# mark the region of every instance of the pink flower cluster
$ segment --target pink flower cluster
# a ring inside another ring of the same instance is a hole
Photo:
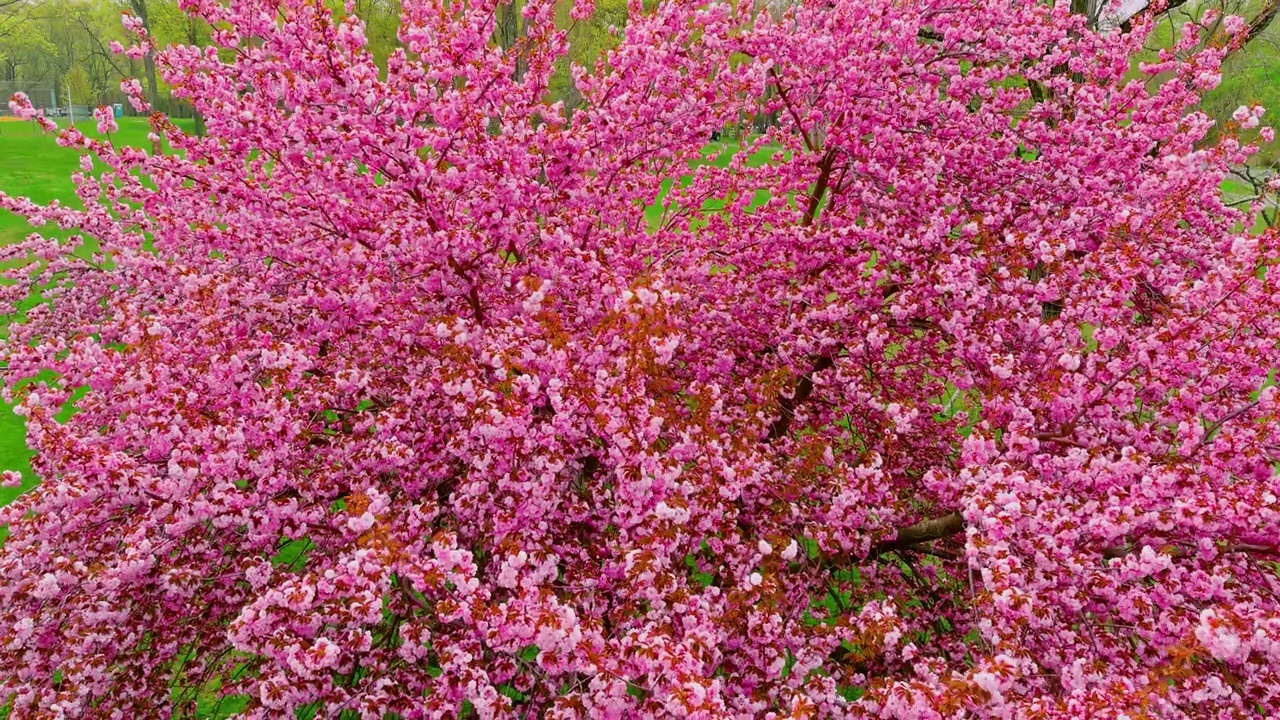
[[[99,134],[107,134],[115,132],[119,129],[115,119],[113,107],[105,106],[101,106],[94,109],[93,116],[96,122],[96,128]]]
[[[206,117],[208,137],[185,136],[158,113],[150,121],[160,155],[62,130],[58,142],[93,154],[75,177],[83,209],[0,195],[0,207],[72,234],[9,246],[2,302],[21,311],[0,348],[6,390],[26,417],[39,485],[0,513],[10,532],[0,552],[0,687],[15,718],[187,716],[216,697],[248,718],[286,718],[305,707],[327,717],[627,718],[1241,717],[1280,710],[1280,397],[1272,374],[1280,365],[1280,236],[1222,202],[1218,183],[1254,149],[1233,132],[1258,125],[1261,109],[1246,108],[1212,145],[1199,95],[1218,81],[1223,50],[1197,35],[1138,69],[1132,62],[1152,24],[1097,34],[1063,7],[995,0],[813,0],[782,8],[699,0],[631,3],[629,22],[596,66],[571,68],[582,101],[572,115],[546,98],[567,42],[551,0],[527,0],[517,50],[496,50],[494,3],[404,0],[399,50],[375,66],[361,22],[310,0],[190,1],[226,52],[175,46],[157,55],[163,80]],[[779,126],[727,149],[728,167],[706,162],[709,135],[761,112],[780,118]],[[125,82],[134,107],[146,107],[137,81]],[[97,252],[71,252],[91,236]]]

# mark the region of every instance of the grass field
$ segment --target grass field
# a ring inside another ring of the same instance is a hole
[[[25,196],[40,203],[58,199],[65,203],[76,203],[70,176],[78,170],[78,153],[56,146],[52,137],[40,131],[29,122],[7,119],[0,122],[0,190],[12,195]],[[120,130],[111,137],[117,143],[142,147],[149,147],[147,122],[142,118],[124,118],[119,121]],[[10,243],[20,239],[32,230],[25,219],[0,211],[0,243]],[[77,122],[77,127],[89,137],[100,137],[91,122]]]
[[[29,122],[7,118],[0,122],[0,190],[15,196],[25,196],[43,204],[55,199],[78,206],[70,176],[78,170],[78,154],[74,151],[58,147],[51,136],[45,134]],[[23,420],[13,414],[10,406],[0,406],[0,470],[20,470],[24,476],[23,488],[0,488],[0,505],[7,504],[22,491],[35,484],[29,468],[30,452],[26,447]],[[118,143],[146,147],[150,145],[146,138],[148,127],[144,118],[125,118],[120,121],[120,130],[111,138]],[[9,244],[20,240],[34,230],[25,219],[0,210],[0,244]],[[90,136],[99,137],[92,122],[77,122],[77,127]]]

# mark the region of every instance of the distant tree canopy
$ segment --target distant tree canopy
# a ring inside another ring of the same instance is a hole
[[[140,77],[152,105],[177,116],[190,111],[168,102],[169,88],[149,67],[149,59],[133,59],[109,52],[109,42],[127,40],[119,19],[123,12],[141,18],[158,46],[177,44],[207,46],[211,34],[207,24],[182,12],[175,0],[0,0],[0,83],[56,88],[57,102],[64,103],[68,82],[77,103],[100,104],[120,101],[119,84],[121,77]],[[616,45],[618,39],[611,29],[621,30],[627,23],[626,0],[602,0],[591,19],[576,22],[569,17],[570,1],[556,2],[557,24],[568,30],[571,52],[560,60],[549,91],[553,101],[561,101],[571,108],[579,101],[570,74],[570,63],[593,64],[601,53]],[[401,44],[398,36],[401,8],[400,0],[355,0],[354,11],[366,24],[370,53],[385,72],[387,57]],[[519,4],[502,8],[495,40],[503,47],[512,47],[524,33]],[[344,3],[328,0],[326,4],[340,12]],[[37,104],[44,104],[48,99],[36,97]]]

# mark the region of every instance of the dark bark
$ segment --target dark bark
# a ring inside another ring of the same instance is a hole
[[[810,227],[815,219],[822,200],[828,188],[836,156],[835,148],[826,152],[819,166],[819,175],[801,223],[801,227]]]
[[[1253,41],[1265,31],[1280,13],[1280,0],[1269,0],[1263,6],[1259,13],[1250,24],[1243,45]]]
[[[147,99],[153,111],[159,111],[159,93],[157,72],[153,50],[144,57],[144,73],[147,86]],[[146,30],[149,37],[154,40],[149,21],[148,0],[129,0],[131,9],[136,17],[141,21],[142,27]]]
[[[512,0],[510,4],[500,5],[496,8],[497,16],[496,21],[495,39],[500,47],[509,52],[515,49],[523,33],[523,27],[521,11],[518,0]],[[515,59],[515,64],[513,78],[518,81],[522,80],[527,64],[523,57],[518,55]]]
[[[813,377],[817,373],[830,368],[834,365],[834,358],[828,355],[824,355],[815,360],[811,370],[799,379],[791,397],[781,398],[779,402],[780,410],[778,418],[771,424],[767,437],[770,441],[778,439],[788,432],[795,413],[796,408],[811,396],[814,386]]]
[[[199,35],[199,21],[195,18],[188,18],[187,23],[187,40],[190,45],[195,46],[201,46]],[[198,137],[203,137],[206,132],[204,115],[192,104],[192,109],[194,125],[194,134]]]
[[[919,522],[899,530],[895,539],[879,543],[872,547],[869,556],[873,557],[884,553],[912,547],[924,543],[946,538],[964,530],[964,520],[959,512],[953,512],[944,516]]]

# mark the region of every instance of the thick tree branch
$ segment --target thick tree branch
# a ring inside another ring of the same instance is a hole
[[[1250,24],[1244,40],[1241,47],[1253,41],[1264,32],[1280,13],[1280,0],[1268,0]]]
[[[1129,0],[1120,4],[1115,15],[1101,19],[1113,26],[1118,25],[1126,32],[1130,30],[1134,18],[1155,13],[1156,9],[1149,0]],[[1163,15],[1186,4],[1188,0],[1170,0],[1168,3],[1159,8],[1158,14]]]
[[[803,218],[801,222],[801,227],[810,227],[815,219],[822,199],[828,188],[836,156],[836,152],[834,148],[827,151],[818,167],[820,171]]]
[[[1114,25],[1119,25],[1123,30],[1128,31],[1134,18],[1157,13],[1164,15],[1186,4],[1189,0],[1171,0],[1165,5],[1157,7],[1149,0],[1130,0],[1121,4],[1116,14],[1112,17],[1103,19]],[[1266,0],[1249,25],[1243,41],[1237,46],[1229,51],[1228,55],[1233,54],[1255,40],[1266,31],[1280,13],[1280,0]]]
[[[915,546],[956,535],[964,530],[965,524],[961,514],[957,511],[939,517],[923,520],[898,530],[895,538],[875,544],[867,555],[867,559],[889,552],[914,548]],[[1280,559],[1280,545],[1270,545],[1254,543],[1230,543],[1219,545],[1218,552],[1225,555],[1239,553],[1265,556]],[[1104,559],[1120,559],[1139,550],[1144,545],[1136,543],[1127,543],[1123,545],[1105,547],[1100,551]],[[1174,558],[1183,559],[1196,555],[1196,547],[1172,544],[1159,551]]]
[[[872,547],[869,557],[896,550],[904,549],[927,542],[942,539],[961,532],[964,528],[964,519],[958,511],[940,517],[921,521],[907,527],[899,529],[895,539],[881,542]]]
[[[769,73],[774,82],[774,85],[788,112],[797,126],[806,147],[811,152],[815,152],[817,148],[805,128],[797,111],[788,96],[784,87],[782,86],[780,77],[774,68],[770,68]]]
[[[823,355],[815,360],[810,371],[801,377],[796,384],[793,394],[789,397],[783,397],[779,399],[780,411],[779,416],[771,425],[766,439],[772,441],[781,437],[788,432],[797,407],[811,396],[814,386],[813,377],[817,373],[830,368],[834,365],[834,358],[830,355]]]
[[[1248,543],[1237,543],[1218,547],[1218,553],[1225,554],[1244,553],[1248,554],[1263,555],[1280,558],[1280,546],[1271,546]],[[1101,555],[1106,559],[1119,559],[1139,550],[1143,546],[1131,543],[1124,545],[1104,548]],[[1186,558],[1195,555],[1194,549],[1178,546],[1159,551],[1175,558]]]

